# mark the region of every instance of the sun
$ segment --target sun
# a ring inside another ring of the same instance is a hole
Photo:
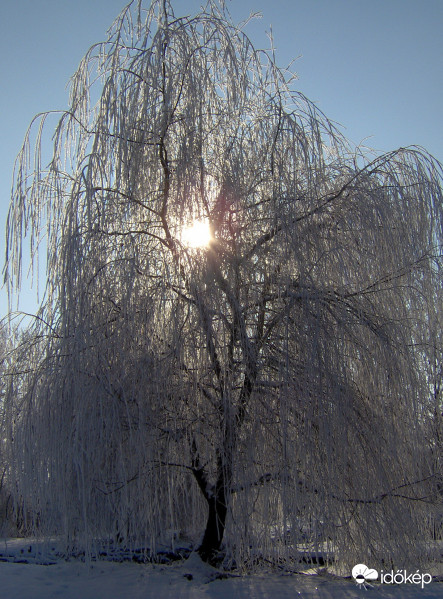
[[[197,220],[190,226],[186,228],[182,231],[182,241],[187,247],[194,248],[200,248],[207,247],[212,239],[209,222],[206,220]]]

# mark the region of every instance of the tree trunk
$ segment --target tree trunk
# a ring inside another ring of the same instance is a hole
[[[227,511],[227,504],[224,489],[220,488],[214,497],[207,499],[209,509],[206,527],[202,542],[198,550],[198,552],[203,560],[209,563],[213,563],[220,548],[222,543],[225,528]]]
[[[219,456],[217,468],[218,472],[215,485],[209,485],[206,473],[200,465],[196,445],[194,440],[193,445],[193,461],[194,467],[193,472],[197,482],[208,504],[208,514],[206,526],[202,542],[198,550],[198,552],[204,562],[214,563],[218,552],[220,550],[224,534],[228,509],[228,503],[230,495],[230,488],[232,480],[232,467],[229,460],[232,456],[229,455],[227,468],[223,463],[223,461]]]

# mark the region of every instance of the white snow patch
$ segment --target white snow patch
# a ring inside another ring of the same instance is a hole
[[[0,597],[7,599],[123,599],[127,597],[134,599],[156,599],[170,598],[188,599],[294,599],[298,597],[306,599],[360,599],[366,596],[364,588],[359,588],[353,580],[336,578],[330,575],[287,575],[266,571],[250,576],[232,576],[220,579],[221,572],[203,562],[195,552],[186,561],[173,563],[169,565],[139,564],[128,562],[121,563],[98,561],[87,564],[78,560],[60,561],[47,566],[36,563],[22,563],[0,562]],[[440,599],[443,595],[443,582],[432,582],[423,589],[413,585],[392,586],[373,584],[379,599]],[[27,558],[26,553],[31,544],[17,541],[9,541],[8,550],[18,559]],[[4,556],[5,543],[0,543],[0,552]]]

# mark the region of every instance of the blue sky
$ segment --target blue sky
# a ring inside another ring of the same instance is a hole
[[[345,135],[356,144],[363,141],[380,152],[411,144],[423,145],[443,163],[443,0],[233,0],[227,4],[235,22],[242,20],[252,12],[261,11],[262,18],[251,23],[245,29],[256,47],[269,47],[266,34],[271,25],[279,64],[286,67],[294,58],[293,68],[298,74],[297,88],[320,107],[328,117],[343,125]],[[66,85],[83,55],[92,44],[105,39],[107,29],[124,4],[124,0],[0,0],[0,239],[3,265],[6,220],[14,159],[19,150],[28,125],[35,114],[42,111],[67,108],[68,99]],[[202,2],[195,0],[174,0],[176,15],[193,14]],[[27,311],[35,311],[35,295],[24,285],[20,307]],[[7,312],[6,294],[3,289],[0,293],[0,317]]]

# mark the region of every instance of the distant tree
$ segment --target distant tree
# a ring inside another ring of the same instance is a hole
[[[244,563],[260,555],[296,559],[302,543],[311,550],[331,550],[344,565],[367,559],[371,567],[382,561],[416,567],[428,534],[423,527],[438,502],[436,463],[430,441],[434,408],[427,366],[436,357],[434,324],[441,296],[442,166],[420,147],[403,148],[377,157],[351,147],[332,123],[294,87],[294,75],[277,67],[272,52],[257,51],[221,5],[211,1],[198,16],[176,18],[170,2],[155,0],[149,8],[133,1],[116,20],[107,41],[90,48],[71,81],[70,108],[60,115],[53,139],[53,157],[47,169],[41,168],[41,133],[50,112],[36,116],[17,161],[14,192],[8,222],[6,279],[12,286],[20,283],[22,244],[27,231],[34,251],[44,238],[47,244],[47,289],[28,341],[17,352],[9,385],[11,475],[41,533],[60,533],[90,549],[92,540],[113,536],[130,547],[145,543],[155,552],[163,535],[202,533],[197,549],[204,560],[214,561],[220,549]],[[208,227],[206,239],[190,226]],[[36,125],[35,155],[28,151]]]

